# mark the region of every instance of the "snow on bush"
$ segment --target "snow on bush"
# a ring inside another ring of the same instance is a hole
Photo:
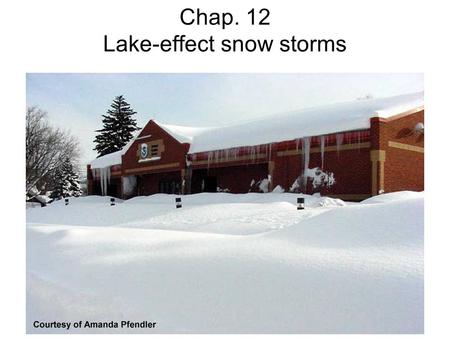
[[[283,193],[285,190],[279,185],[277,185],[272,191],[272,193]]]
[[[268,178],[264,178],[266,179],[261,180],[259,184],[259,188],[261,192],[266,193],[269,191],[269,187],[270,181]]]
[[[334,173],[321,170],[318,166],[314,168],[309,168],[305,169],[303,175],[299,176],[292,184],[289,189],[290,192],[298,192],[302,191],[302,186],[305,190],[308,183],[311,182],[314,190],[318,189],[322,187],[329,188],[335,184],[336,180],[334,176]]]
[[[312,181],[313,188],[316,189],[320,187],[324,187],[328,188],[335,184],[335,182],[334,173],[330,172],[326,172],[317,167],[311,169],[307,169],[304,174],[304,176]]]

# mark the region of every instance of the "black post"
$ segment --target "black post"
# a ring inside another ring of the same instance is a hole
[[[181,197],[177,197],[175,198],[176,208],[181,208],[182,206]]]
[[[64,199],[65,203],[66,207],[69,203],[69,199],[67,198],[66,198]]]
[[[304,199],[305,198],[300,197],[298,198],[297,199],[297,210],[303,210],[305,208]]]
[[[115,204],[115,199],[116,198],[112,197],[110,199],[111,204],[109,205],[114,206]]]

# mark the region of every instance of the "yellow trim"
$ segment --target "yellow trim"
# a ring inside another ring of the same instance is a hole
[[[175,162],[173,163],[163,164],[159,165],[149,166],[138,168],[131,169],[127,169],[123,172],[128,173],[132,173],[148,171],[163,169],[172,168],[179,168],[179,162]]]
[[[424,147],[415,146],[397,142],[391,141],[389,141],[388,144],[389,147],[405,150],[410,151],[421,153],[424,153]]]
[[[339,151],[352,150],[359,149],[370,148],[370,142],[362,142],[364,143],[354,144],[346,144],[339,146],[339,150]],[[295,150],[278,151],[277,154],[280,157],[287,156],[291,156],[303,154],[303,150],[301,149],[297,149]],[[338,148],[335,144],[334,146],[328,146],[324,148],[324,152],[337,151],[338,149]],[[319,153],[321,152],[321,148],[319,147],[315,147],[310,149],[310,153]]]
[[[384,159],[383,161],[379,161],[379,171],[380,169],[379,178],[379,190],[383,190],[384,192],[384,180],[385,176],[384,165]]]
[[[247,155],[234,158],[230,159],[222,158],[211,160],[213,161],[203,160],[193,161],[192,163],[193,165],[197,165],[208,164],[208,162],[212,164],[230,162],[236,162],[246,160],[259,159],[263,159],[267,157],[266,154],[258,154],[254,155]]]
[[[377,161],[379,161],[384,162],[385,160],[386,154],[384,150],[373,150],[370,152],[371,160],[372,162]]]
[[[379,191],[384,189],[384,164],[386,156],[386,151],[382,150],[371,150],[370,155],[371,160],[372,164],[372,196],[378,195]],[[378,175],[379,177],[379,183],[378,180]]]
[[[372,161],[372,185],[371,189],[372,195],[373,196],[377,195],[377,171],[378,165],[377,161]]]

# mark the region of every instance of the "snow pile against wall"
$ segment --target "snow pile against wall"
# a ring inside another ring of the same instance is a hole
[[[420,197],[424,198],[424,192],[406,191],[398,191],[400,192],[395,192],[391,193],[383,194],[371,197],[361,202],[363,204],[367,204],[382,203],[400,201],[410,199],[414,199]]]
[[[370,117],[388,117],[414,109],[422,108],[424,104],[423,92],[385,98],[361,100],[334,104],[273,115],[245,122],[214,128],[196,128],[159,124],[179,141],[183,143],[191,143],[189,153],[195,153],[229,148],[272,143],[310,136],[322,135],[353,130],[366,129],[370,127]]]

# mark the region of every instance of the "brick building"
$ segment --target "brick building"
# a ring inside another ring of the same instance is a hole
[[[424,109],[423,92],[392,97],[349,102],[285,113],[222,127],[201,128],[167,125],[150,120],[137,136],[121,151],[98,158],[88,164],[88,194],[110,195],[123,198],[160,193],[187,194],[191,193],[224,191],[234,193],[245,193],[251,191],[288,191],[308,193],[319,193],[348,200],[361,200],[377,194],[402,190],[422,191],[424,187]]]

